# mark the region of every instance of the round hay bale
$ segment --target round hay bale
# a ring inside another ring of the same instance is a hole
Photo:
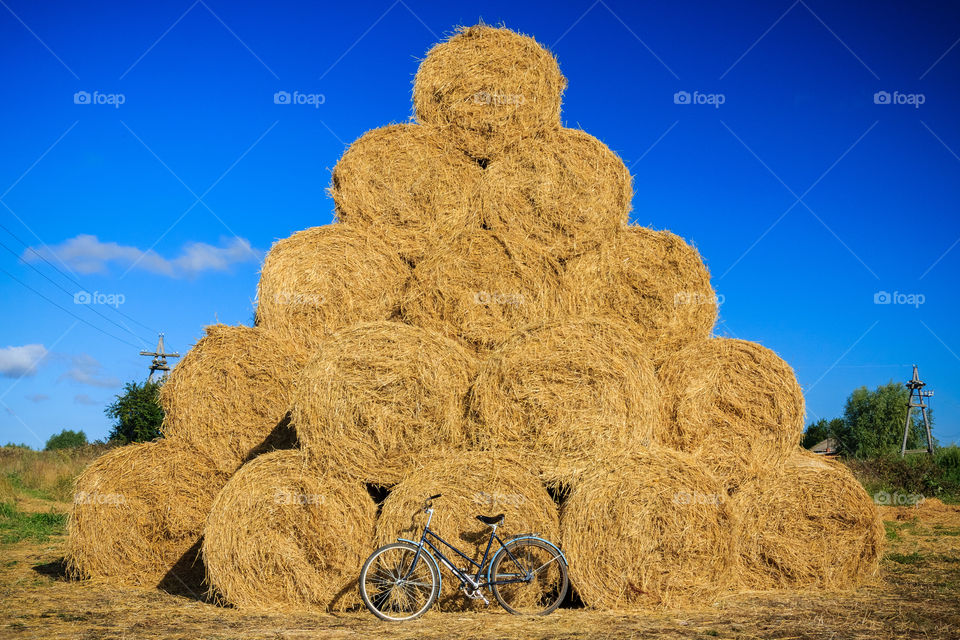
[[[567,262],[564,281],[565,303],[573,314],[616,317],[630,324],[633,331],[648,346],[651,359],[657,364],[689,343],[709,338],[717,313],[716,295],[711,287],[709,273],[698,252],[681,238],[667,231],[658,231],[636,226],[622,228],[613,240],[596,251],[586,253]]]
[[[413,98],[416,117],[419,122],[436,126],[458,146],[474,158],[491,159],[522,138],[531,137],[544,130],[559,127],[562,94],[567,84],[553,55],[532,38],[509,30],[481,25],[462,27],[446,41],[434,46],[420,65],[414,81]]]
[[[659,418],[659,383],[644,348],[625,327],[607,320],[582,319],[549,323],[520,330],[502,345],[482,366],[472,389],[470,400],[471,413],[481,425],[489,447],[528,450],[542,461],[542,478],[549,483],[565,482],[587,460],[648,445]]]
[[[69,574],[77,578],[107,579],[118,584],[160,587],[174,591],[200,592],[203,575],[202,564],[199,560],[199,541],[206,515],[217,493],[229,478],[181,443],[164,438],[158,441],[121,447],[109,451],[92,462],[76,479],[74,498],[68,520],[67,564]]]
[[[658,437],[663,444],[695,454],[732,488],[766,468],[781,464],[799,446],[804,427],[804,396],[791,367],[772,351],[758,344],[736,339],[716,338],[696,343],[675,354],[660,367],[658,374],[663,392]]]
[[[343,223],[305,229],[276,243],[269,252],[262,268],[258,289],[257,325],[307,349],[317,346],[332,332],[359,322],[388,319],[397,312],[400,291],[410,274],[409,268],[397,254],[375,234],[358,230]]]
[[[809,588],[842,589],[855,587],[877,571],[885,534],[883,525],[873,501],[860,484],[842,464],[798,450],[780,467],[741,485],[732,498],[734,554],[739,564],[738,574],[742,587],[752,589],[788,589]]]
[[[562,538],[573,585],[586,605],[597,609],[668,608],[691,604],[702,604],[727,586],[730,555],[726,493],[718,480],[689,455],[661,447],[651,447],[624,457],[612,457],[600,461],[573,484],[561,513]]]
[[[559,280],[556,267],[538,247],[518,241],[507,244],[497,235],[486,230],[461,235],[451,240],[418,265],[401,301],[402,316],[408,322],[463,341],[483,354],[494,349],[515,330],[523,326],[552,319],[558,312]]]
[[[581,130],[564,128],[550,135],[521,142],[489,165],[484,175],[483,218],[488,228],[505,235],[519,234],[537,243],[555,259],[564,260],[611,242],[622,226],[628,223],[632,194],[631,177],[621,159],[599,140]]]
[[[294,438],[286,419],[291,395],[292,381],[304,364],[305,354],[286,340],[263,328],[220,325],[207,326],[206,334],[178,363],[161,388],[160,397],[165,416],[162,430],[166,436],[177,438],[195,451],[211,460],[220,470],[231,473],[252,456],[269,449],[293,446]]]
[[[217,497],[211,509],[204,529],[203,550],[209,586],[217,597],[243,610],[342,610],[359,604],[357,579],[363,562],[372,550],[372,538],[376,512],[376,505],[361,483],[323,473],[311,465],[299,450],[286,450],[266,454],[247,464],[233,476]]]
[[[394,487],[384,502],[377,522],[375,539],[378,546],[394,542],[399,537],[418,539],[427,520],[423,509],[426,498],[438,492],[443,497],[434,501],[435,511],[430,529],[477,561],[482,558],[491,528],[475,520],[475,516],[505,514],[504,524],[497,529],[502,540],[520,534],[534,532],[557,544],[559,539],[559,523],[556,504],[534,475],[528,471],[518,458],[509,453],[478,452],[461,450],[440,457],[422,458],[409,471],[401,483]],[[445,574],[438,604],[442,610],[458,610],[471,607],[474,601],[468,600],[459,589],[459,582]],[[446,554],[453,559],[453,551]]]
[[[399,482],[412,457],[430,449],[463,446],[467,437],[464,422],[464,399],[477,367],[476,358],[455,341],[425,329],[394,322],[375,322],[357,325],[334,334],[317,352],[298,377],[291,415],[303,448],[317,459],[369,482],[384,486]]]
[[[452,144],[433,127],[408,123],[392,125],[367,132],[350,146],[333,170],[331,194],[335,201],[337,219],[361,227],[396,247],[405,259],[414,263],[422,259],[427,248],[426,239],[480,228],[480,187],[484,169]]]

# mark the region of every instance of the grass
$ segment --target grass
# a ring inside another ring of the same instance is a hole
[[[0,446],[0,500],[10,502],[19,497],[25,497],[62,502],[69,502],[72,498],[74,479],[90,462],[108,449],[106,445],[90,445],[82,447],[51,451],[36,451],[20,447]]]
[[[9,544],[27,540],[38,542],[45,542],[52,536],[65,534],[66,515],[52,510],[45,513],[26,513],[19,511],[12,503],[2,502],[0,506],[0,543]]]
[[[935,497],[948,504],[960,504],[960,447],[953,445],[937,449],[934,455],[924,454],[911,454],[902,459],[897,455],[891,455],[865,460],[849,458],[844,461],[871,496],[881,493],[912,499],[921,496],[927,498]]]

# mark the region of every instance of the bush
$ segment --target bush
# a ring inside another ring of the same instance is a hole
[[[880,491],[890,493],[919,494],[927,498],[936,497],[947,502],[960,502],[960,447],[952,446],[938,449],[933,456],[926,454],[916,454],[901,458],[895,453],[871,459],[849,459],[845,462],[857,478],[871,495]]]
[[[165,417],[159,401],[159,391],[161,383],[148,381],[141,384],[132,381],[125,385],[123,394],[117,396],[115,401],[106,408],[104,413],[115,421],[109,436],[110,441],[119,444],[150,441],[161,437],[160,428]]]
[[[51,436],[46,443],[45,450],[48,451],[63,449],[71,449],[87,445],[88,441],[86,435],[82,430],[76,431],[65,429],[58,434]]]

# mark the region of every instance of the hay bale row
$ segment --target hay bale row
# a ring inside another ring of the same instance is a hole
[[[215,598],[243,609],[272,610],[343,610],[359,604],[356,584],[362,563],[370,553],[376,509],[374,502],[360,482],[325,472],[313,466],[301,451],[276,451],[259,457],[246,465],[230,479],[213,503],[203,529],[203,550],[207,581]]]
[[[474,357],[458,343],[434,332],[395,322],[375,322],[356,325],[333,335],[317,352],[298,378],[292,406],[292,420],[303,447],[315,460],[371,483],[384,486],[399,483],[414,456],[430,450],[463,447],[469,438],[465,428],[463,399],[478,367]]]
[[[305,362],[305,353],[279,336],[263,329],[240,326],[214,325],[206,328],[206,334],[177,364],[161,388],[160,401],[165,413],[162,430],[165,436],[177,439],[196,453],[207,458],[222,472],[231,474],[256,453],[293,444],[285,417],[288,412],[293,378]]]
[[[116,584],[160,587],[175,591],[199,592],[203,573],[198,546],[204,521],[215,498],[229,477],[195,452],[190,445],[175,439],[165,439],[159,441],[125,446],[109,451],[90,464],[76,480],[74,499],[68,518],[68,543],[66,557],[68,573],[76,578],[106,579]]]

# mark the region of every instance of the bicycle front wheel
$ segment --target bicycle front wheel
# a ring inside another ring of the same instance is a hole
[[[435,603],[439,590],[439,570],[432,558],[426,552],[422,552],[414,565],[418,547],[408,543],[393,543],[376,550],[363,565],[359,580],[361,599],[369,610],[379,618],[389,621],[402,621],[415,619],[423,614]]]
[[[510,613],[522,615],[546,615],[555,610],[563,600],[568,590],[567,566],[561,554],[552,546],[540,540],[524,539],[509,543],[497,553],[491,564],[491,588],[498,602]]]

